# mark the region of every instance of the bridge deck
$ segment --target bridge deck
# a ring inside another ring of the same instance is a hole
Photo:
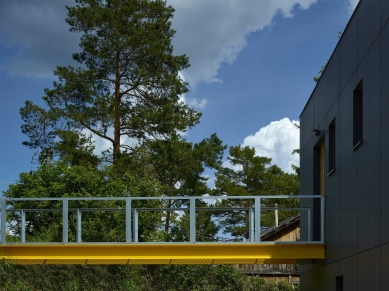
[[[200,243],[192,244],[186,243],[160,244],[156,243],[146,244],[31,244],[11,244],[1,245],[1,258],[17,264],[293,264],[302,259],[324,259],[324,243],[290,243],[286,244],[268,243],[222,243]]]

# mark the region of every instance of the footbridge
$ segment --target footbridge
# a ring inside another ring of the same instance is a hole
[[[92,197],[36,198],[0,198],[0,258],[16,264],[294,264],[303,260],[324,259],[324,197],[319,195],[301,196],[285,196],[210,196],[188,197]],[[277,222],[277,217],[286,218],[300,215],[303,226],[296,237],[284,235],[283,239],[264,240],[264,233],[276,232],[280,227]],[[285,237],[292,237],[289,242]]]

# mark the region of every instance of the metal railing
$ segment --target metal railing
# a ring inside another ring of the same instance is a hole
[[[315,242],[324,243],[324,197],[320,195],[302,195],[298,196],[285,195],[281,196],[207,196],[185,197],[96,197],[52,198],[0,198],[1,207],[0,210],[0,244],[7,244],[7,233],[11,225],[20,227],[20,233],[11,235],[18,237],[20,241],[15,243],[29,243],[26,239],[26,215],[31,212],[42,213],[62,213],[62,242],[46,242],[64,244],[73,243],[85,243],[82,239],[83,212],[124,212],[125,236],[125,241],[121,242],[126,244],[135,243],[143,243],[138,241],[139,233],[139,214],[142,212],[180,212],[189,215],[189,241],[186,243],[201,243],[196,240],[196,213],[203,211],[211,211],[215,212],[219,211],[243,211],[248,213],[248,236],[247,243],[262,243],[261,238],[261,230],[263,230],[263,226],[261,226],[261,218],[264,211],[275,211],[294,210],[306,214],[303,227],[305,234],[306,240],[300,240],[299,243],[312,242],[312,228],[320,228],[320,238],[315,240]],[[196,202],[200,201],[204,202],[211,200],[217,201],[234,200],[239,200],[250,201],[250,207],[231,207],[220,204],[216,204],[204,203],[208,206],[196,206]],[[269,207],[266,202],[270,199],[300,199],[300,207]],[[143,201],[179,201],[181,206],[177,207],[158,207],[138,207],[133,205]],[[96,202],[99,201],[116,201],[121,206],[109,207],[69,207],[69,203],[74,204],[77,202]],[[25,202],[30,203],[43,201],[50,202],[58,202],[62,207],[52,208],[17,208],[18,203]],[[76,217],[76,238],[74,242],[69,242],[69,213],[75,213]],[[313,211],[319,212],[315,217],[320,217],[320,221],[313,219]],[[320,207],[314,207],[313,200],[320,201]],[[19,213],[17,221],[15,219],[15,213]],[[13,212],[14,218],[9,218]],[[302,203],[303,200],[309,203]]]

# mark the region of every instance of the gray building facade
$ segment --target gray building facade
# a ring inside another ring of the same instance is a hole
[[[301,276],[301,290],[306,291],[334,290],[338,291],[389,290],[389,20],[389,0],[361,0],[353,14],[321,77],[300,116],[301,184],[301,195],[325,195],[325,231],[326,259],[307,262],[300,266]],[[317,225],[320,210],[315,209],[312,220],[313,225],[312,238],[318,240]],[[301,217],[303,241],[304,237],[307,217]]]

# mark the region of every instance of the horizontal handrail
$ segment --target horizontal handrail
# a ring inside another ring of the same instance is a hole
[[[148,197],[130,197],[132,196],[124,197],[57,197],[48,197],[44,198],[40,197],[36,198],[12,198],[6,197],[0,198],[9,201],[61,201],[65,200],[78,201],[117,201],[124,201],[128,199],[139,201],[140,200],[187,200],[194,199],[198,200],[211,199],[228,199],[226,200],[235,199],[246,200],[258,198],[263,199],[309,199],[313,198],[316,199],[320,199],[325,198],[319,195],[264,195],[262,196],[170,196]]]
[[[45,198],[41,197],[31,198],[0,198],[1,205],[0,212],[0,244],[6,244],[7,213],[20,213],[20,231],[21,243],[26,243],[26,213],[35,212],[51,212],[62,213],[62,230],[63,234],[62,241],[56,243],[69,243],[68,235],[69,229],[69,213],[76,212],[77,216],[77,243],[82,243],[82,212],[125,212],[125,229],[126,239],[125,243],[138,243],[138,212],[153,211],[170,212],[181,211],[189,214],[189,243],[200,243],[196,241],[196,213],[199,211],[237,211],[248,212],[249,243],[261,243],[261,216],[264,211],[288,210],[307,211],[307,241],[311,242],[311,226],[315,228],[320,227],[320,242],[324,244],[324,197],[320,195],[266,195],[264,196],[183,196],[139,197],[49,197]],[[302,206],[298,207],[271,207],[265,204],[267,199],[289,199],[310,200],[319,199],[320,203],[320,226],[311,224],[313,207]],[[213,200],[217,201],[228,200],[252,200],[252,206],[247,207],[225,206],[215,207],[213,203],[206,207],[196,207],[196,200]],[[165,201],[167,200],[186,201],[190,203],[185,207],[132,207],[134,202],[139,201]],[[24,202],[35,201],[57,201],[63,205],[56,208],[35,208],[12,208],[12,202]],[[69,203],[73,203],[75,201],[121,201],[126,203],[114,209],[111,204],[108,208],[102,207],[69,207]]]

